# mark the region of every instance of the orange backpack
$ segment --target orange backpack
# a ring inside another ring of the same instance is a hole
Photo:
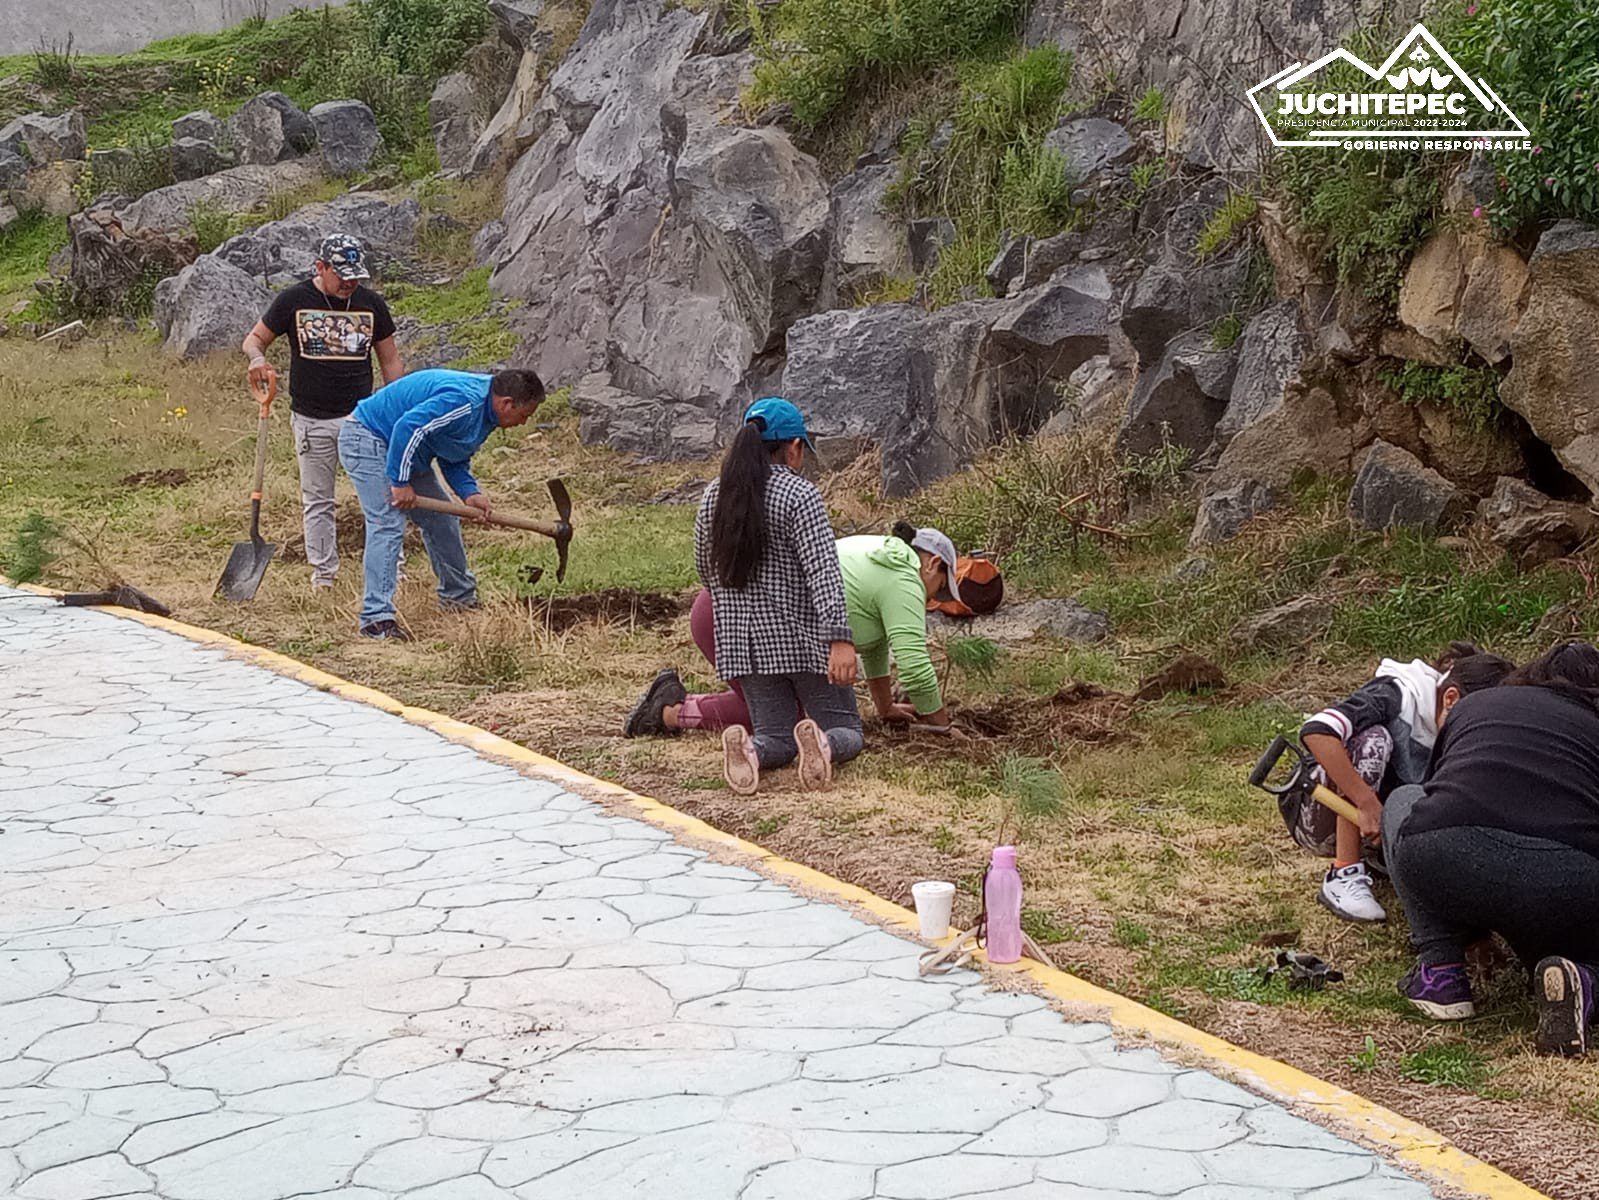
[[[963,600],[957,601],[951,598],[929,599],[927,609],[956,617],[970,617],[995,611],[1001,604],[1003,597],[1003,580],[999,567],[986,557],[961,555],[957,557],[955,578]]]

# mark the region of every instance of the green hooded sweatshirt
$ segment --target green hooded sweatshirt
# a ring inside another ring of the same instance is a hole
[[[891,654],[899,670],[900,681],[918,714],[929,715],[943,707],[937,676],[927,648],[926,591],[920,575],[920,560],[916,550],[899,538],[870,535],[842,539],[837,542],[850,624],[865,677],[871,680],[889,675]]]

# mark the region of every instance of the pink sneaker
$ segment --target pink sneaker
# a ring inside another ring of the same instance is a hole
[[[755,749],[747,731],[741,726],[732,726],[723,730],[722,736],[724,777],[730,789],[738,795],[752,795],[757,791],[759,780],[759,764]]]
[[[801,787],[806,790],[821,790],[827,788],[832,780],[832,754],[830,742],[814,720],[807,718],[798,723],[793,730],[799,753],[798,771]]]

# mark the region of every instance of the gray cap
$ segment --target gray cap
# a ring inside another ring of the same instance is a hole
[[[960,598],[956,577],[957,554],[953,542],[945,534],[934,528],[919,528],[911,542],[912,547],[935,555],[945,563],[947,570],[947,589],[953,599],[959,602]]]

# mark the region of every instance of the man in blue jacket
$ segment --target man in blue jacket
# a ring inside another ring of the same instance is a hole
[[[506,370],[492,376],[437,368],[416,372],[387,385],[360,403],[339,433],[339,457],[357,492],[365,516],[364,595],[360,618],[360,634],[378,640],[410,640],[396,619],[394,598],[407,515],[419,526],[437,580],[440,603],[446,610],[477,607],[476,582],[468,567],[457,517],[415,507],[417,496],[448,499],[433,472],[434,463],[459,499],[487,518],[493,508],[470,472],[470,459],[494,430],[525,424],[545,397],[544,385],[532,371]]]

